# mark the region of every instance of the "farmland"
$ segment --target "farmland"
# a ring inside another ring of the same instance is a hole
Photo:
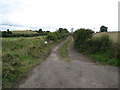
[[[47,36],[37,36],[35,37],[12,37],[4,38],[0,38],[1,39],[4,41],[12,41],[17,40],[30,39],[43,39]]]
[[[12,31],[12,33],[17,34],[36,34],[38,32],[30,31]]]
[[[120,34],[120,32],[98,32],[100,33],[95,33],[94,32],[93,37],[99,37],[103,35],[103,34],[107,34],[113,42],[118,42],[119,38],[118,40],[119,37],[118,37]]]

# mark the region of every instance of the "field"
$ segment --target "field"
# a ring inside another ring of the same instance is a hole
[[[17,34],[36,34],[38,32],[28,31],[12,31],[12,33]]]
[[[118,37],[120,34],[120,32],[98,32],[100,33],[95,33],[94,32],[93,37],[99,37],[104,34],[107,34],[113,42],[118,42],[119,38],[118,40],[119,37]]]
[[[54,45],[54,43],[50,42],[52,43],[44,44],[44,42],[46,39],[46,37],[44,36],[39,36],[37,37],[31,37],[25,38],[21,37],[17,38],[3,38],[2,41],[2,59],[3,63],[2,68],[3,69],[2,76],[2,81],[3,79],[2,83],[3,87],[10,87],[14,85],[16,81],[20,79],[24,74],[25,73],[31,68],[42,61],[46,56],[49,52],[50,50]]]
[[[4,41],[12,41],[17,40],[30,39],[43,39],[47,36],[37,36],[35,37],[10,37],[4,38],[0,38],[1,39]]]
[[[50,32],[48,35],[32,37],[12,37],[6,38],[8,37],[2,38],[0,38],[0,40],[2,40],[2,72],[2,86],[5,87],[14,87],[15,84],[16,86],[16,82],[17,82],[22,78],[20,77],[26,77],[27,75],[25,76],[25,73],[28,74],[28,71],[35,66],[44,60],[46,60],[45,59],[49,53],[52,47],[53,47],[58,43],[66,38],[69,34],[69,33],[66,29],[60,28],[60,30],[57,32],[52,32],[52,36]],[[36,33],[38,32],[26,31],[12,31],[12,33],[21,34],[31,34]],[[45,41],[48,41],[48,43],[45,43]],[[63,32],[60,32],[61,29]]]

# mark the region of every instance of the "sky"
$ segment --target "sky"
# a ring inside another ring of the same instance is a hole
[[[4,30],[8,29],[13,30],[28,30],[32,29],[33,30],[37,30],[40,28],[44,29],[42,30],[47,30],[54,31],[59,28],[66,28],[69,30],[72,28],[74,28],[74,30],[81,28],[87,28],[91,29],[95,31],[99,31],[101,25],[102,26],[103,25],[108,27],[108,31],[117,31],[118,29],[118,4],[119,0],[0,0],[0,30]]]

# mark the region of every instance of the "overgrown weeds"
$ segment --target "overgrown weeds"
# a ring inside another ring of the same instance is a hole
[[[49,52],[52,47],[53,47],[54,43],[49,43],[45,45],[44,43],[45,39],[38,39],[34,38],[33,40],[32,38],[26,39],[22,39],[24,38],[17,40],[10,41],[12,40],[5,40],[5,38],[2,42],[2,53],[3,51],[2,59],[3,63],[2,67],[3,71],[2,76],[2,86],[5,87],[12,87],[18,79],[20,77],[32,67],[38,63],[40,63],[43,59],[44,55],[45,55]]]
[[[61,46],[59,50],[61,58],[62,57],[63,58],[67,58],[68,56],[67,51],[67,47],[71,41],[71,37],[69,37],[67,41]]]

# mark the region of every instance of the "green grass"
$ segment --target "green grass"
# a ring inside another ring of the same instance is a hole
[[[116,66],[120,66],[120,60],[112,58],[109,57],[107,53],[98,53],[94,54],[90,54],[88,55],[96,60],[94,61],[100,62],[104,64],[112,65]]]
[[[71,41],[71,37],[69,37],[67,41],[61,46],[59,50],[61,58],[62,57],[63,58],[67,58],[68,56],[67,51],[67,47]]]
[[[34,66],[38,64],[39,63],[44,60],[45,56],[49,53],[50,49],[56,44],[52,42],[46,45],[43,43],[45,40],[45,38],[31,37],[33,38],[21,38],[14,40],[8,39],[6,38],[2,40],[2,59],[3,63],[2,67],[3,71],[2,76],[2,86],[5,87],[11,87],[15,85],[18,79],[24,75],[24,73],[25,73],[29,70]]]

